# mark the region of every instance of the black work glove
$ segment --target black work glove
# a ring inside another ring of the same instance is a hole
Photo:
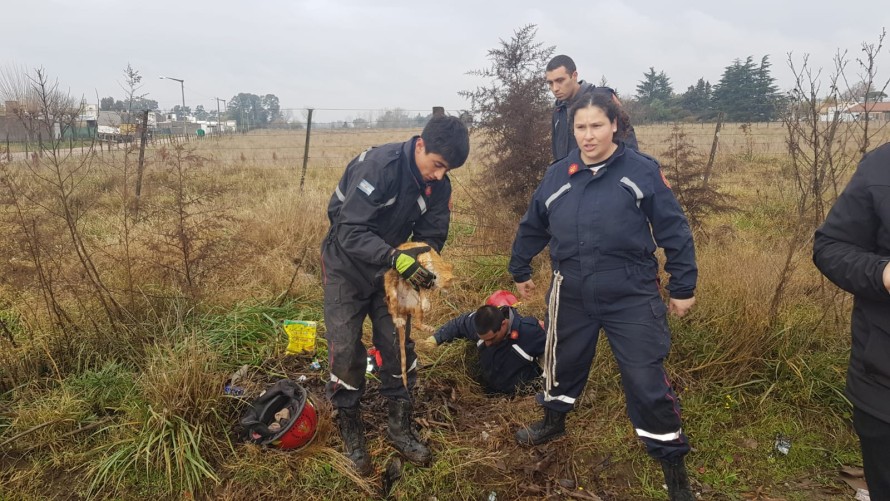
[[[410,282],[415,289],[421,288],[431,288],[437,276],[422,266],[416,259],[419,254],[428,252],[432,249],[428,246],[422,246],[405,250],[395,250],[391,257],[390,266],[394,269],[406,280]]]

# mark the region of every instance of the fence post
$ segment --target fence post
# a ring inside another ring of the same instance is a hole
[[[707,188],[709,183],[709,179],[711,175],[716,153],[718,147],[719,137],[724,115],[723,112],[719,112],[717,118],[717,122],[714,136],[708,162],[705,170],[703,182],[702,184],[703,188]]]
[[[136,210],[138,213],[139,205],[139,201],[141,194],[142,182],[144,170],[144,159],[145,145],[147,137],[147,124],[149,111],[145,110],[143,115],[141,131],[140,132],[140,145],[137,168],[137,175],[135,191],[136,201]]]
[[[9,135],[7,132],[6,137],[6,143],[7,157],[7,161],[11,161],[11,153],[10,146]]]
[[[309,150],[311,130],[313,108],[308,108],[307,126],[305,142],[303,162],[302,173],[300,181],[300,192],[302,193],[304,185],[307,168]]]

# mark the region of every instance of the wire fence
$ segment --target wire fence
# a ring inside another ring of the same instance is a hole
[[[193,132],[175,133],[176,128],[157,129],[150,126],[144,135],[148,148],[187,143],[203,144],[213,157],[221,158],[231,154],[259,158],[269,154],[281,162],[302,163],[305,168],[327,168],[331,162],[346,162],[369,146],[403,140],[420,132],[430,115],[421,115],[421,110],[396,110],[404,116],[416,113],[407,126],[390,128],[388,124],[404,124],[400,120],[387,121],[383,118],[393,110],[312,109],[286,109],[291,114],[298,112],[309,120],[300,124],[270,124],[262,128],[250,128],[246,121],[220,132],[220,128],[209,127],[205,131],[199,122]],[[41,155],[49,149],[66,150],[70,153],[95,151],[102,155],[130,144],[138,144],[143,136],[139,134],[103,134],[85,135],[82,128],[75,126],[62,130],[71,132],[50,140],[43,139],[40,133],[32,134],[25,140],[14,140],[11,134],[0,129],[0,158],[9,161]],[[718,153],[723,154],[768,155],[787,155],[786,130],[781,122],[760,123],[724,123],[720,132]],[[642,150],[657,157],[667,149],[674,131],[679,130],[694,147],[703,153],[709,150],[714,139],[716,122],[650,124],[637,126],[637,136]],[[382,113],[375,121],[358,122],[368,126],[358,127],[346,120],[316,122],[316,111]],[[887,129],[885,121],[874,121],[872,127],[879,133]],[[447,114],[463,113],[459,110],[443,110]],[[878,136],[886,141],[888,134],[883,133]],[[181,131],[189,130],[182,124]],[[243,141],[235,138],[251,138]],[[345,126],[334,127],[338,123]]]

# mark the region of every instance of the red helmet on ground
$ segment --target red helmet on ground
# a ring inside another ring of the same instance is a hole
[[[507,306],[513,306],[519,303],[517,297],[511,292],[504,290],[498,290],[489,296],[486,300],[486,305],[498,307]]]
[[[315,407],[304,388],[289,379],[284,379],[277,382],[261,394],[241,418],[241,423],[245,430],[247,440],[257,444],[275,447],[286,450],[301,448],[309,444],[314,438],[317,431],[318,415]]]

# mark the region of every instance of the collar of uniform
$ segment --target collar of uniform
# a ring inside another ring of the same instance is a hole
[[[408,169],[418,188],[422,191],[426,184],[421,176],[415,160],[415,148],[416,142],[419,136],[415,136],[404,143],[404,150],[403,152],[408,160]]]
[[[583,80],[579,80],[579,88],[575,95],[571,98],[567,100],[559,101],[558,99],[555,103],[556,108],[563,107],[567,108],[584,94],[594,89],[595,86]]]
[[[590,167],[583,163],[580,157],[580,148],[575,148],[566,159],[567,161],[567,172],[570,177],[581,171],[586,171],[590,170]],[[594,173],[594,177],[602,177],[598,175],[606,172],[609,166],[613,163],[620,157],[624,155],[626,147],[622,141],[619,140],[617,149],[613,153],[604,163],[595,164],[601,166],[598,171]]]
[[[511,332],[519,329],[520,317],[516,309],[512,307],[508,307],[509,309],[508,318]]]

